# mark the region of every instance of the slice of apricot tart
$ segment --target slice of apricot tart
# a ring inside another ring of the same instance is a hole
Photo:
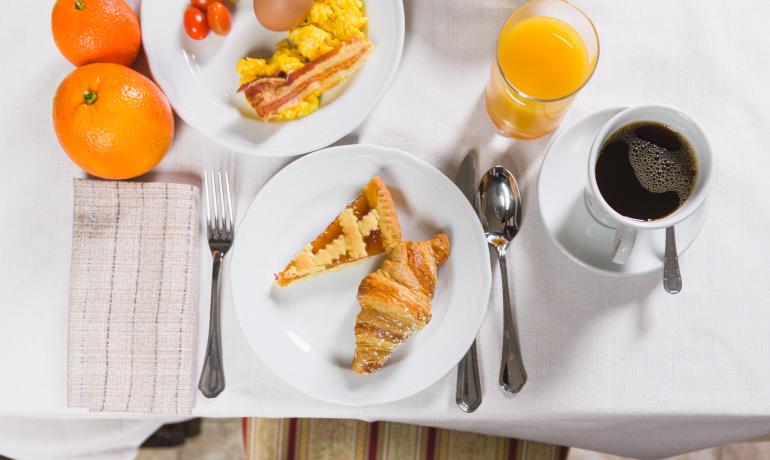
[[[331,224],[310,243],[305,246],[288,264],[284,270],[275,275],[277,285],[284,287],[298,280],[340,268],[379,254],[387,253],[401,241],[401,230],[395,205],[388,189],[380,177],[376,175],[364,188],[361,194],[342,211]]]

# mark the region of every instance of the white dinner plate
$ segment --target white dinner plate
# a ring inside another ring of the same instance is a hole
[[[489,252],[478,218],[463,194],[440,172],[428,164],[404,152],[370,145],[349,145],[322,150],[295,161],[275,175],[260,191],[237,230],[231,268],[232,289],[238,320],[254,352],[276,374],[288,384],[318,399],[349,405],[380,404],[405,398],[430,386],[451,370],[472,344],[487,309],[491,281]],[[383,257],[376,257],[344,269],[321,275],[280,288],[273,283],[273,274],[283,269],[289,260],[329,224],[375,174],[381,176],[389,188],[397,206],[404,239],[425,240],[440,230],[449,234],[451,254],[439,271],[435,296],[432,305],[433,318],[424,329],[396,351],[387,365],[373,375],[361,376],[353,373],[350,367],[355,346],[354,325],[359,308],[355,297],[360,281],[379,266]]]
[[[368,37],[375,47],[361,69],[345,83],[324,93],[320,110],[306,117],[288,122],[261,122],[241,94],[236,92],[239,86],[236,63],[242,57],[265,57],[271,55],[275,43],[287,37],[286,32],[272,32],[262,27],[255,17],[252,0],[241,0],[233,8],[232,30],[225,37],[210,33],[204,40],[196,41],[188,38],[183,28],[183,13],[190,0],[154,0],[141,2],[141,17],[143,42],[153,77],[163,90],[178,115],[204,135],[224,147],[237,152],[271,156],[291,156],[322,148],[338,140],[358,127],[383,95],[395,76],[401,57],[404,39],[404,16],[402,0],[370,0],[365,2],[368,25]]]
[[[591,146],[598,132],[610,118],[624,109],[620,107],[603,110],[589,115],[568,126],[563,127],[552,141],[541,167],[538,183],[538,197],[541,216],[548,233],[559,248],[574,261],[585,267],[603,274],[622,276],[637,275],[662,269],[665,246],[665,229],[647,230],[638,231],[634,248],[626,264],[616,264],[612,262],[611,251],[615,230],[601,224],[591,216],[583,199],[587,180],[588,159]],[[706,202],[688,218],[676,225],[676,238],[678,253],[683,254],[695,240],[703,225],[706,215]]]

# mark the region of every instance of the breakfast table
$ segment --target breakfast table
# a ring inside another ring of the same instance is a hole
[[[519,394],[511,398],[497,384],[503,319],[499,271],[494,267],[489,309],[478,336],[483,402],[478,411],[467,415],[454,404],[456,371],[414,396],[388,404],[352,407],[318,401],[281,382],[253,353],[236,318],[225,264],[222,321],[226,390],[214,400],[195,395],[193,417],[322,417],[396,421],[556,443],[640,458],[656,458],[770,434],[770,333],[770,288],[767,281],[770,264],[770,181],[769,130],[770,35],[763,32],[770,21],[770,3],[754,0],[738,2],[584,0],[577,2],[596,23],[602,46],[597,71],[563,121],[563,128],[600,109],[649,103],[671,104],[691,114],[708,134],[717,166],[702,233],[680,259],[683,292],[669,296],[661,286],[661,271],[630,277],[613,277],[590,271],[566,257],[549,237],[539,213],[537,184],[539,169],[553,135],[529,141],[499,137],[486,116],[482,92],[490,71],[497,31],[519,0],[406,0],[406,45],[398,74],[383,98],[358,129],[341,139],[338,144],[368,143],[405,150],[433,165],[452,179],[468,153],[477,152],[480,172],[498,163],[515,173],[524,196],[524,225],[509,249],[510,285],[528,381]],[[14,14],[0,16],[5,71],[0,75],[0,145],[3,176],[0,187],[0,425],[6,427],[45,422],[50,419],[94,419],[130,427],[131,420],[150,431],[172,417],[90,412],[66,404],[67,322],[73,217],[73,178],[85,177],[61,150],[51,125],[51,99],[59,82],[73,67],[58,54],[49,31],[50,2],[17,2]],[[214,144],[177,117],[175,140],[164,160],[141,180],[200,185],[202,169],[227,170],[231,173],[236,220],[240,219],[264,184],[293,159],[232,153]],[[211,260],[205,238],[201,238],[197,372],[202,366],[206,340]],[[10,436],[0,434],[0,454]],[[145,60],[136,65],[149,75]]]

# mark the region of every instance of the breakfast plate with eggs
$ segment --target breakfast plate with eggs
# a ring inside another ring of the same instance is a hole
[[[404,39],[404,16],[402,0],[167,0],[142,3],[141,13],[144,46],[153,76],[166,94],[177,114],[204,135],[227,149],[248,154],[271,156],[291,156],[313,151],[333,143],[357,128],[384,94],[395,76],[401,57]]]

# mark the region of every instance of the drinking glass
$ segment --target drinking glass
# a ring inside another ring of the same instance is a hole
[[[501,133],[507,136],[528,139],[540,137],[556,129],[562,117],[578,93],[590,79],[597,65],[599,54],[599,41],[597,32],[591,20],[576,6],[565,0],[531,0],[515,10],[507,20],[499,34],[490,78],[485,90],[486,109],[491,120]],[[541,37],[556,36],[569,45],[568,49],[561,46],[558,50],[572,54],[564,56],[572,59],[559,60]],[[532,58],[529,62],[524,61],[512,66],[511,62],[516,62],[515,50]],[[551,55],[551,61],[539,68],[536,62]],[[562,32],[573,41],[569,42],[557,34]],[[533,94],[535,87],[540,94]],[[579,61],[574,59],[579,52]],[[527,84],[529,88],[521,88]]]

